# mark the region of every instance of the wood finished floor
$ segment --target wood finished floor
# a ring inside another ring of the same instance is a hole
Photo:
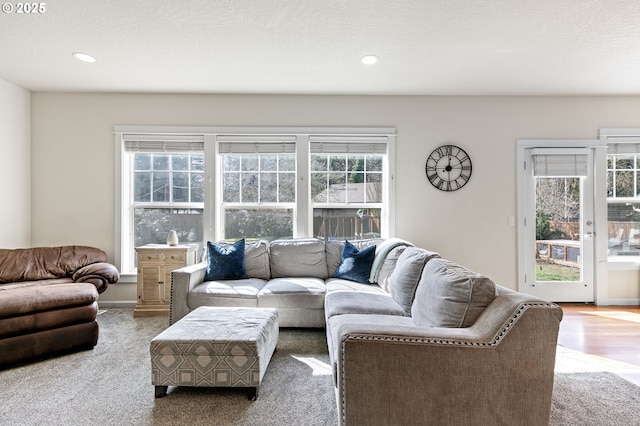
[[[640,386],[640,306],[614,306],[602,307],[584,304],[560,304],[564,312],[564,316],[560,326],[558,345],[590,355],[595,359],[603,362],[617,374],[631,381]]]

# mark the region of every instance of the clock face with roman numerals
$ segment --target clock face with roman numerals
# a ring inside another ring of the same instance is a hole
[[[443,191],[454,191],[460,189],[469,181],[472,171],[472,166],[470,158],[464,150],[454,145],[444,145],[435,149],[429,156],[426,163],[426,174],[431,184],[436,188]]]

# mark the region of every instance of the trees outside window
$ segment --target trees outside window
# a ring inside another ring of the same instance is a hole
[[[574,177],[570,178],[536,178],[536,236],[537,240],[556,239],[576,240],[579,233],[580,205],[580,178]]]
[[[132,248],[150,244],[165,244],[169,230],[176,230],[180,243],[195,243],[203,248],[204,157],[202,153],[132,153],[127,155],[132,165],[132,195],[130,205],[130,219],[133,244]]]
[[[536,266],[536,281],[576,281],[580,280],[581,226],[581,177],[536,177]]]
[[[384,159],[382,155],[314,154],[311,157],[311,197],[313,209],[313,230],[314,236],[325,238],[348,239],[358,239],[377,238],[381,236],[380,221],[383,197],[383,179]]]
[[[228,154],[222,156],[222,177],[224,221],[224,239],[235,240],[243,238],[272,240],[292,237],[294,230],[294,210],[296,199],[296,163],[294,154],[240,155]]]

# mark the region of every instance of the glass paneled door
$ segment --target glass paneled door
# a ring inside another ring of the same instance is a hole
[[[525,197],[524,244],[521,248],[521,258],[523,269],[524,291],[550,301],[561,302],[594,302],[594,240],[595,236],[593,220],[593,189],[592,154],[590,149],[535,148],[525,150],[525,167],[524,194],[519,195]]]

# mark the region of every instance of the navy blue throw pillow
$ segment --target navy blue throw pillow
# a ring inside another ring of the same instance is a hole
[[[360,251],[355,246],[346,240],[341,257],[341,263],[332,277],[345,279],[361,283],[369,283],[369,279],[372,265],[375,257],[376,246],[374,245]]]
[[[231,246],[225,247],[211,242],[207,242],[207,267],[205,277],[205,281],[222,280],[231,280],[247,278],[244,259],[245,253],[245,239],[240,239]]]

